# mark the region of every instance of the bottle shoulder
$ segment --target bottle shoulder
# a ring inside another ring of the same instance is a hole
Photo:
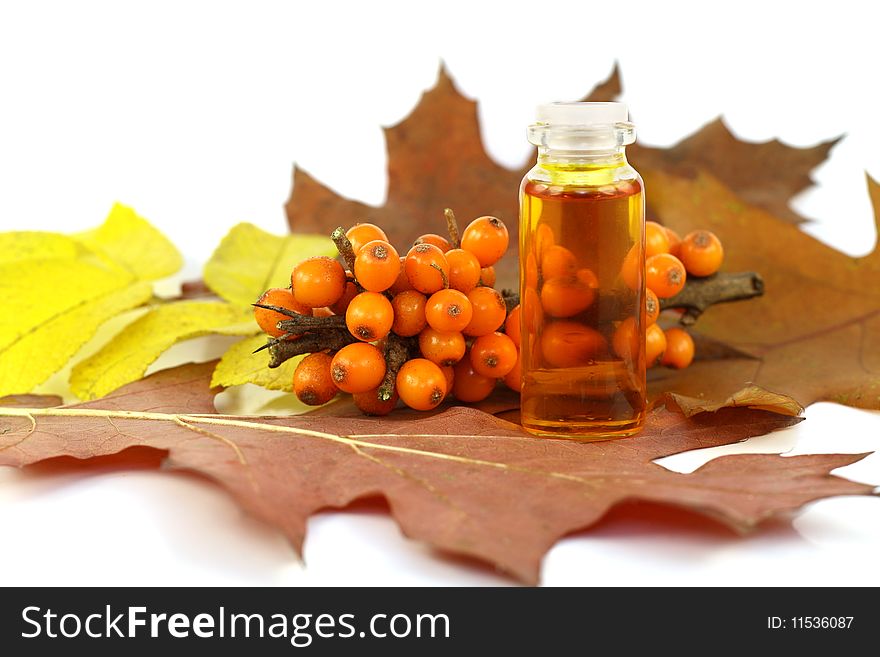
[[[564,167],[548,166],[539,162],[525,174],[520,188],[524,190],[530,183],[565,188],[597,188],[621,185],[640,190],[644,190],[644,183],[639,173],[628,163],[611,167],[586,167],[568,166]]]

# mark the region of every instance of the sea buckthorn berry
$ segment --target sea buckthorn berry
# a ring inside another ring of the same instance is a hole
[[[597,291],[599,287],[599,280],[595,273],[590,268],[582,268],[577,270],[576,277],[580,282]]]
[[[299,303],[313,308],[333,305],[343,296],[347,280],[345,271],[339,262],[326,256],[316,256],[305,260],[294,268],[291,278],[291,282],[294,296]]]
[[[462,359],[466,351],[466,343],[463,335],[459,332],[442,332],[427,326],[419,335],[419,348],[423,357],[442,366],[453,365]]]
[[[596,297],[596,292],[594,288],[588,286],[576,277],[547,279],[541,289],[541,301],[543,309],[547,315],[557,318],[565,318],[574,316],[587,309],[592,304]]]
[[[597,331],[574,321],[560,320],[547,324],[541,336],[541,352],[546,365],[552,367],[566,367],[586,364],[600,356],[607,350],[607,343],[604,337]]]
[[[505,253],[509,244],[509,235],[506,226],[500,219],[490,216],[483,216],[472,221],[462,234],[460,247],[475,254],[482,267],[487,267],[495,264]]]
[[[406,274],[405,263],[405,257],[400,257],[400,270],[395,282],[391,287],[389,291],[395,295],[407,290],[412,290],[414,289],[409,280]]]
[[[543,321],[544,314],[538,294],[533,288],[526,288],[522,303],[523,324],[526,330],[527,334],[535,334]]]
[[[516,363],[513,369],[508,374],[504,376],[503,381],[507,387],[516,392],[521,392],[521,371],[522,359],[521,352],[519,350]]]
[[[718,237],[710,231],[699,230],[689,233],[682,241],[680,247],[680,258],[687,271],[695,276],[708,276],[718,271],[723,261],[724,255],[723,247]]]
[[[496,379],[479,374],[474,369],[470,358],[463,358],[455,367],[455,374],[452,391],[454,396],[460,401],[466,403],[475,403],[487,398],[492,393],[496,386]]]
[[[449,287],[462,292],[467,293],[475,287],[480,282],[481,272],[481,268],[476,257],[471,253],[462,249],[451,249],[445,253],[449,268]]]
[[[437,234],[430,233],[419,236],[414,242],[413,245],[417,245],[423,243],[431,244],[438,247],[444,254],[452,248],[450,242],[445,238]]]
[[[331,362],[331,376],[336,387],[345,392],[354,394],[364,392],[378,387],[384,378],[386,370],[386,364],[382,352],[376,347],[368,343],[356,342],[345,346],[336,353]]]
[[[620,274],[626,286],[632,290],[638,290],[644,279],[644,270],[640,246],[639,244],[634,244],[629,250],[622,263]]]
[[[258,304],[277,306],[302,315],[311,315],[311,309],[297,301],[289,289],[279,288],[272,288],[263,293],[257,301]],[[282,337],[286,332],[277,328],[277,322],[290,318],[286,315],[275,311],[254,307],[254,319],[264,332],[274,337]]]
[[[350,280],[348,280],[345,287],[342,297],[335,303],[329,307],[332,312],[337,315],[344,315],[351,301],[359,292],[357,286]]]
[[[535,234],[535,249],[539,260],[543,258],[543,256],[547,249],[555,245],[555,236],[551,227],[545,223],[541,223],[537,228]]]
[[[673,255],[680,258],[680,252],[681,238],[677,232],[670,228],[665,227],[665,229],[669,243],[669,248],[668,252]]]
[[[333,311],[326,307],[321,307],[319,308],[313,308],[311,312],[313,317],[323,318],[327,317],[334,316]]]
[[[519,349],[521,342],[521,305],[519,304],[510,311],[505,322],[505,332]]]
[[[645,225],[646,244],[645,249],[645,254],[646,258],[661,253],[668,253],[670,248],[669,237],[663,225],[653,221],[647,221]]]
[[[615,354],[620,358],[626,360],[634,360],[640,347],[639,342],[639,336],[636,326],[635,318],[629,317],[620,323],[612,336],[612,347]]]
[[[646,284],[660,299],[669,298],[677,294],[684,287],[687,276],[684,266],[680,260],[669,254],[658,254],[646,260]]]
[[[412,247],[405,258],[405,269],[408,280],[414,289],[426,294],[431,294],[447,286],[449,273],[449,266],[444,254],[439,248],[431,244],[423,243]]]
[[[655,323],[660,313],[660,303],[656,294],[649,287],[646,290],[645,302],[646,316],[646,326],[649,326]]]
[[[546,280],[559,277],[570,277],[574,276],[577,270],[577,260],[574,254],[568,248],[558,245],[553,245],[544,250],[541,260],[541,273],[545,281]]]
[[[446,379],[447,386],[446,388],[447,392],[447,396],[452,393],[454,382],[455,374],[455,370],[454,366],[441,366],[440,368],[444,375]]]
[[[471,302],[465,294],[457,290],[445,289],[435,293],[428,299],[425,311],[427,323],[436,330],[445,332],[456,331],[460,332],[470,323],[473,313]]]
[[[374,292],[363,292],[355,297],[351,302],[346,312],[346,325],[353,336],[365,342],[370,342],[378,340],[386,336],[391,329],[394,319],[394,311],[391,303],[383,294]]]
[[[492,287],[495,285],[497,279],[495,270],[493,266],[489,266],[481,269],[480,279],[479,284],[483,286]]]
[[[435,363],[423,358],[417,358],[407,361],[400,369],[396,378],[396,388],[401,400],[408,406],[416,410],[426,411],[435,408],[445,398],[447,390],[446,377],[439,366]]]
[[[379,240],[388,241],[387,236],[383,230],[374,224],[370,223],[357,223],[346,231],[346,236],[351,244],[354,254],[357,255],[361,248],[370,241]]]
[[[354,266],[356,279],[366,291],[382,292],[388,289],[395,283],[400,272],[400,261],[398,253],[390,243],[380,240],[374,240],[364,245],[357,254]]]
[[[421,332],[427,324],[425,313],[427,298],[422,294],[414,290],[408,290],[400,293],[393,298],[391,302],[394,314],[393,324],[391,330],[396,334],[403,337],[412,337]]]
[[[507,315],[505,303],[501,294],[495,288],[481,286],[473,289],[467,295],[472,305],[473,313],[471,321],[463,331],[465,335],[476,337],[489,334],[499,329],[504,322]]]
[[[525,287],[533,289],[537,289],[539,280],[539,275],[536,254],[529,252],[526,258],[525,267]]]
[[[670,367],[680,369],[688,367],[693,360],[695,349],[692,337],[684,330],[677,327],[666,330],[666,348],[661,359],[661,364]]]
[[[308,355],[299,362],[295,370],[293,380],[295,393],[298,399],[306,405],[315,406],[325,404],[335,397],[338,391],[331,375],[331,365],[332,359],[327,353],[317,352]]]
[[[476,338],[470,349],[470,358],[475,371],[484,376],[498,378],[502,378],[511,371],[516,364],[518,353],[516,345],[506,334],[496,332]]]
[[[357,408],[366,415],[373,416],[385,416],[393,411],[398,401],[399,396],[395,390],[389,400],[385,401],[381,400],[378,395],[378,387],[364,392],[353,394],[353,400]]]
[[[648,367],[655,365],[662,356],[666,349],[667,345],[666,335],[659,325],[655,323],[648,327],[646,331],[645,353],[646,365]]]

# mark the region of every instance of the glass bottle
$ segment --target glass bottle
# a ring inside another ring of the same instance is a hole
[[[643,182],[627,161],[624,150],[636,137],[624,103],[549,103],[538,108],[537,122],[529,127],[529,141],[538,147],[537,164],[522,181],[520,202],[520,277],[522,348],[521,418],[523,427],[533,434],[588,440],[599,440],[633,435],[642,427],[646,413],[645,344],[645,235]]]

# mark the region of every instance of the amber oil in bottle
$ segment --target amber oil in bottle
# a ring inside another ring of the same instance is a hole
[[[643,425],[646,409],[645,350],[644,200],[642,179],[626,160],[624,147],[634,141],[635,133],[623,103],[554,103],[539,107],[537,123],[529,127],[529,140],[538,146],[537,164],[525,177],[521,185],[520,264],[522,386],[521,391],[521,418],[523,427],[533,434],[587,440],[600,440],[634,435]]]

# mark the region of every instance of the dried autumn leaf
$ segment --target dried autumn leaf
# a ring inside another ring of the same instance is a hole
[[[812,185],[810,173],[827,158],[830,151],[838,142],[839,138],[827,141],[808,148],[789,147],[776,139],[761,143],[749,143],[737,139],[720,118],[703,126],[700,130],[668,149],[648,147],[636,144],[629,149],[628,157],[638,170],[659,170],[687,174],[701,168],[711,173],[735,193],[742,201],[764,209],[781,219],[794,223],[807,221],[791,209],[789,203],[794,196]]]
[[[645,431],[637,437],[601,444],[530,438],[518,426],[472,408],[456,407],[417,422],[411,412],[398,413],[378,422],[371,418],[295,417],[239,417],[204,414],[212,398],[207,384],[212,364],[163,371],[98,401],[61,408],[0,408],[0,464],[21,466],[60,456],[88,459],[140,446],[168,451],[168,465],[205,474],[227,488],[246,510],[283,530],[297,549],[302,548],[308,516],[324,508],[341,508],[356,500],[379,495],[387,499],[392,515],[406,535],[441,549],[487,561],[525,581],[536,582],[542,557],[559,538],[592,525],[616,504],[633,498],[682,506],[717,519],[738,530],[746,530],[771,517],[790,512],[809,501],[832,495],[872,493],[872,487],[829,475],[833,469],[858,461],[863,455],[815,455],[784,458],[777,455],[739,455],[717,458],[691,474],[672,473],[651,460],[692,449],[726,444],[794,424],[800,419],[746,408],[727,408],[689,418],[660,406],[651,411]]]
[[[761,272],[766,282],[765,296],[747,302],[715,306],[699,318],[698,331],[752,358],[729,357],[722,360],[699,360],[684,370],[655,370],[651,387],[656,391],[671,391],[708,400],[723,400],[750,383],[793,397],[804,406],[822,399],[867,409],[880,409],[880,248],[861,258],[853,258],[825,245],[761,209],[745,204],[716,178],[700,170],[692,179],[649,168],[642,172],[650,191],[648,202],[663,221],[683,234],[698,227],[714,231],[725,245],[725,267],[734,270],[752,269]],[[880,185],[868,178],[868,185],[877,223],[880,228]]]

